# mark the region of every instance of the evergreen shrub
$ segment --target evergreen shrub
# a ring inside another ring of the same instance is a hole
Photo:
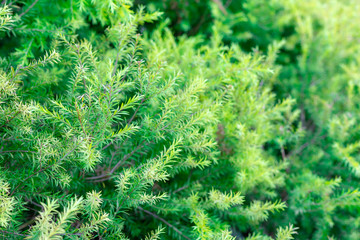
[[[168,30],[161,29],[150,39],[142,39],[140,25],[156,20],[160,14],[145,12],[143,6],[134,11],[131,1],[50,1],[41,0],[3,4],[1,8],[1,80],[0,135],[1,186],[0,233],[6,239],[231,239],[244,236],[250,239],[271,238],[267,233],[278,239],[291,239],[296,229],[288,224],[270,231],[260,225],[273,213],[286,207],[275,190],[284,184],[284,170],[288,164],[266,149],[266,143],[281,147],[281,138],[289,139],[293,129],[290,123],[295,118],[291,112],[292,99],[277,103],[265,84],[273,75],[271,67],[274,56],[266,58],[258,55],[245,54],[235,46],[228,48],[223,46],[219,37],[214,37],[212,45],[203,44],[195,38],[189,39],[178,45]]]
[[[360,7],[357,0],[250,0],[160,0],[73,0],[61,1],[39,0],[5,0],[0,3],[0,236],[6,239],[245,239],[360,239],[359,174],[359,123]]]

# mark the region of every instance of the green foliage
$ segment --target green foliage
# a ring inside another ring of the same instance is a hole
[[[218,116],[220,121],[213,133],[217,140],[220,153],[217,164],[210,167],[209,172],[209,177],[206,182],[228,193],[228,186],[232,186],[231,189],[246,195],[250,202],[245,206],[231,207],[230,198],[234,192],[222,196],[210,189],[210,200],[217,199],[216,205],[219,210],[226,211],[222,213],[234,231],[242,232],[252,228],[259,229],[259,223],[266,220],[270,211],[282,210],[286,207],[281,201],[277,201],[279,196],[275,189],[284,185],[284,172],[288,163],[278,155],[285,143],[294,141],[302,132],[297,132],[293,125],[299,113],[290,111],[294,101],[288,99],[276,104],[274,96],[267,86],[277,74],[275,70],[271,69],[278,45],[271,46],[269,50],[274,54],[265,58],[258,53],[248,54],[242,52],[237,46],[225,47],[219,40],[218,30],[214,27],[214,36],[208,45],[199,37],[188,38],[182,37],[177,41],[164,25],[149,36],[146,45],[148,61],[161,60],[168,64],[168,75],[179,69],[184,73],[185,79],[189,80],[200,77],[207,79],[208,90],[202,94],[201,99],[208,107],[219,99],[221,104],[221,110]],[[268,144],[272,146],[271,151],[262,149]],[[184,193],[194,191],[189,187]],[[195,191],[203,192],[198,186]],[[204,239],[214,238],[205,235]],[[205,222],[202,226],[206,228],[206,221]],[[244,202],[240,199],[236,201]]]
[[[238,47],[225,48],[218,37],[214,37],[212,44],[201,44],[197,38],[184,39],[180,45],[166,29],[158,29],[150,41],[137,34],[139,24],[155,20],[160,14],[146,13],[143,7],[133,13],[130,1],[75,1],[56,3],[50,7],[46,0],[31,2],[3,7],[2,22],[7,35],[3,35],[1,81],[0,154],[2,183],[1,234],[7,238],[50,239],[128,239],[137,239],[143,237],[147,239],[235,239],[235,235],[247,231],[264,233],[259,223],[266,220],[270,212],[285,208],[274,189],[284,184],[283,171],[287,163],[261,147],[275,136],[288,140],[288,135],[294,131],[290,125],[284,126],[286,114],[290,117],[291,100],[276,104],[270,90],[262,86],[272,75],[271,58],[245,54]],[[189,58],[181,60],[184,50]],[[175,54],[163,54],[171,49]],[[276,139],[274,145],[280,146]],[[47,10],[52,14],[43,14]]]
[[[359,101],[359,8],[356,0],[269,1],[247,0],[166,1],[92,0],[52,1],[47,0],[5,1],[0,4],[0,235],[6,239],[251,239],[358,239],[360,230],[359,185],[360,166]]]
[[[306,132],[305,136],[294,146],[289,146],[288,150],[292,164],[289,170],[290,175],[287,186],[289,207],[287,215],[291,221],[299,227],[299,239],[320,239],[334,236],[343,239],[357,239],[359,230],[358,221],[358,190],[359,186],[358,175],[358,130],[357,126],[359,111],[355,94],[357,88],[353,77],[357,75],[357,68],[359,48],[355,42],[359,35],[359,25],[354,23],[360,20],[357,13],[358,5],[357,1],[306,1],[301,3],[294,1],[269,1],[269,5],[259,3],[252,6],[248,5],[250,12],[258,25],[265,24],[264,19],[271,16],[266,14],[272,6],[278,9],[276,20],[270,24],[268,20],[268,31],[279,32],[274,35],[275,39],[281,37],[285,39],[286,43],[281,51],[279,62],[282,66],[278,81],[273,83],[279,97],[290,96],[296,98],[296,106],[301,112],[299,121]],[[258,12],[252,10],[256,7]]]
[[[187,72],[192,72],[199,59],[188,65],[190,53],[184,53],[188,45],[202,52],[199,40],[212,44],[222,41],[233,49],[235,44],[245,51],[258,53],[259,49],[276,64],[270,64],[268,68],[277,70],[278,74],[262,84],[270,88],[279,100],[291,98],[295,100],[292,109],[289,126],[295,128],[285,137],[276,137],[276,134],[270,134],[270,141],[262,144],[270,152],[274,154],[280,150],[281,156],[289,162],[286,168],[285,187],[276,190],[288,204],[285,217],[273,218],[269,227],[291,223],[299,227],[298,239],[323,239],[327,238],[358,239],[359,227],[358,223],[359,153],[358,109],[359,47],[359,11],[358,1],[349,0],[345,1],[330,0],[302,1],[273,0],[269,1],[246,0],[222,1],[154,1],[148,4],[149,8],[160,8],[168,19],[171,30],[176,35],[186,34],[191,35],[198,33],[202,36],[194,38],[192,46],[189,39],[182,37],[176,40],[179,45],[184,44],[181,53],[175,53],[175,56],[183,55],[182,61],[177,60]],[[256,187],[256,179],[251,179],[242,188],[250,187],[250,191]],[[230,127],[231,117],[221,120],[225,130]],[[250,102],[241,91],[242,105]],[[242,127],[244,120],[240,117],[235,123]],[[210,69],[215,72],[219,64],[218,60]],[[232,67],[224,67],[226,73],[231,72]],[[234,117],[233,105],[228,115]],[[254,137],[250,136],[245,141],[253,141]],[[271,48],[278,43],[284,43],[276,48]],[[273,51],[279,51],[275,60]],[[259,114],[251,117],[256,119]],[[212,76],[206,76],[210,81]]]

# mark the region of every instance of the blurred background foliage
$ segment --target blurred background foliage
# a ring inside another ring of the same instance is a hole
[[[276,226],[280,222],[290,222],[300,227],[298,239],[359,239],[359,221],[358,191],[359,185],[359,136],[359,120],[360,26],[360,6],[357,0],[307,0],[303,1],[289,0],[237,0],[179,1],[166,0],[162,1],[136,1],[140,4],[146,4],[150,12],[160,8],[169,29],[181,44],[185,34],[189,39],[200,39],[204,42],[211,42],[219,38],[225,46],[238,46],[242,51],[254,54],[258,52],[271,56],[271,46],[280,45],[277,55],[271,68],[277,69],[278,74],[265,82],[279,101],[288,98],[294,99],[293,111],[300,111],[294,126],[298,126],[296,141],[278,141],[279,147],[270,146],[272,141],[265,144],[267,149],[280,149],[281,155],[289,161],[289,166],[286,171],[286,184],[282,191],[283,199],[288,205],[286,212],[268,225]],[[188,60],[181,64],[181,69],[192,66]],[[154,24],[146,29],[157,29]],[[184,49],[189,48],[191,44],[184,44]]]

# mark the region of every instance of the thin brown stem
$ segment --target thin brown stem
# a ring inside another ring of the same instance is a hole
[[[174,194],[183,190],[187,189],[189,186],[190,185],[184,185],[184,186],[177,189],[170,194]]]
[[[76,102],[75,101],[75,106],[77,113],[77,117],[79,121],[83,132],[86,137],[86,133],[81,119],[79,110]]]
[[[281,153],[283,161],[285,161],[287,157],[285,153],[284,147],[282,145],[281,147]]]
[[[130,124],[133,120],[135,117],[135,116],[144,102],[145,102],[145,100],[147,99],[143,98],[137,108],[132,116],[129,120],[127,124],[127,125],[131,125]]]
[[[40,168],[39,170],[27,177],[23,180],[22,179],[22,183],[26,182],[29,179],[37,175],[42,172],[43,172],[57,164],[58,164],[62,161],[77,148],[80,143],[79,143],[77,144],[76,144],[74,148],[73,148],[68,152],[57,162],[53,164],[48,166],[45,168]],[[16,190],[20,187],[20,183],[19,185],[17,185],[11,193],[10,196],[12,196]]]
[[[5,126],[12,121],[15,117],[21,113],[21,111],[17,111],[14,115],[15,116],[13,116],[2,125],[0,127],[1,128]]]
[[[11,232],[3,230],[0,230],[0,232],[7,234],[11,234],[14,235],[27,237],[27,235],[21,234],[15,232]]]
[[[35,0],[26,10],[19,15],[20,18],[30,11],[36,4],[39,0]]]
[[[144,141],[138,145],[133,151],[128,154],[127,154],[119,161],[117,163],[110,171],[104,174],[96,176],[85,178],[88,180],[95,180],[96,182],[100,182],[105,181],[111,177],[111,176],[122,164],[124,162],[132,156],[140,149],[150,144],[151,143],[148,143],[144,144],[145,141]]]
[[[117,55],[114,65],[113,71],[111,75],[111,77],[114,77],[116,73],[116,70],[117,68],[120,55],[120,49],[119,49],[117,53]],[[118,48],[120,48],[122,42],[123,41],[119,41]]]
[[[27,222],[23,223],[25,224],[20,225],[18,229],[19,231],[27,227],[32,224],[36,221],[35,218],[36,217],[33,218]]]
[[[165,224],[169,227],[171,228],[181,236],[186,239],[190,239],[189,240],[191,239],[185,235],[177,228],[164,219],[154,213],[150,212],[151,211],[146,210],[139,206],[138,209],[157,219],[164,223]]]
[[[1,151],[0,154],[7,153],[38,153],[34,151],[22,150],[9,150],[7,151]]]
[[[213,0],[214,3],[217,4],[217,5],[222,13],[225,15],[229,15],[228,14],[224,6],[220,0]]]
[[[323,135],[318,137],[316,136],[315,136],[309,141],[302,145],[298,148],[292,151],[287,155],[286,154],[286,158],[291,157],[289,156],[295,155],[300,153],[309,146],[315,143],[316,140],[317,142],[317,140],[326,138],[326,135]]]

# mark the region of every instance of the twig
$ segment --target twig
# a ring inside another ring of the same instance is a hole
[[[285,153],[284,147],[282,145],[281,147],[281,151],[282,159],[285,161],[287,157]]]
[[[144,98],[143,98],[137,108],[132,116],[128,122],[127,125],[131,125],[130,124],[133,120],[135,117],[135,116],[143,103],[144,103],[146,99]]]
[[[32,28],[27,29],[23,28],[11,28],[11,30],[16,31],[21,31],[36,32],[47,33],[45,32],[50,33],[56,33],[60,32],[64,35],[67,36],[71,36],[71,34],[69,34],[65,33],[63,29],[55,30],[44,29]]]
[[[12,121],[15,117],[21,113],[21,111],[17,111],[14,115],[15,116],[13,116],[2,125],[0,127],[1,128],[5,126]]]
[[[228,14],[224,6],[220,0],[213,0],[214,3],[218,5],[219,9],[221,10],[223,14],[228,15]]]
[[[229,7],[232,2],[232,0],[229,0],[225,3],[224,7],[227,8]]]
[[[125,161],[129,158],[136,152],[140,149],[152,143],[153,142],[145,143],[144,145],[145,140],[143,140],[141,144],[140,144],[129,154],[125,156],[123,161]],[[120,166],[122,161],[119,161],[113,168],[110,172],[111,175],[114,171],[116,171]]]
[[[13,234],[14,235],[27,237],[28,235],[21,234],[14,232],[9,232],[4,230],[0,230],[0,232],[8,234]]]
[[[150,98],[145,97],[143,98],[135,111],[132,116],[129,120],[127,124],[128,126],[132,122],[140,108],[145,101],[150,99],[152,96],[148,97]],[[144,96],[148,95],[147,94],[148,89],[150,82],[150,78],[146,87],[146,92],[145,90]],[[157,72],[156,70],[155,76],[158,75],[160,67],[158,67]],[[140,72],[140,79],[141,77],[141,70]],[[139,69],[141,69],[140,67],[140,63],[139,65]]]
[[[38,153],[34,151],[22,150],[9,150],[7,151],[1,151],[0,154],[7,153],[19,152],[22,153]]]
[[[85,178],[88,180],[96,180],[96,182],[106,181],[106,180],[110,178],[110,175],[114,173],[121,165],[124,162],[128,159],[140,149],[150,144],[151,143],[148,143],[144,144],[145,141],[144,141],[138,145],[133,151],[123,157],[109,172],[98,176],[91,177]]]
[[[117,68],[120,55],[120,53],[122,49],[120,49],[118,50],[116,58],[114,65],[113,71],[111,75],[111,77],[114,77],[116,73]],[[122,42],[120,39],[118,46],[118,48],[121,48],[120,47],[122,43]]]
[[[177,189],[170,194],[174,194],[188,188],[190,186],[188,185],[184,185],[184,186]]]
[[[131,56],[130,63],[128,67],[128,69],[130,69],[133,63],[133,60],[136,53],[136,49],[138,44],[139,36],[141,35],[137,34],[137,37],[135,43],[134,50]],[[113,71],[111,75],[112,79],[115,76],[117,68],[120,55],[121,49],[119,49],[117,53],[117,55],[114,66]],[[110,105],[112,94],[112,85],[110,85],[109,94],[109,107]],[[129,70],[126,70],[126,71],[121,81],[121,83],[123,82],[127,75]],[[123,42],[121,41],[119,41],[119,43],[118,47],[120,48],[120,47]]]
[[[39,0],[35,0],[24,12],[19,15],[20,18],[23,16],[33,8]]]
[[[151,211],[146,210],[139,206],[138,209],[159,220],[171,228],[184,238],[190,240],[190,238],[185,235],[177,228],[168,222],[164,219],[154,213],[150,212]]]
[[[36,172],[27,177],[23,180],[22,179],[22,183],[31,178],[42,172],[43,172],[52,167],[56,164],[60,163],[63,160],[77,148],[80,143],[77,143],[75,147],[68,152],[57,162],[53,164],[46,167],[47,168],[40,169]],[[19,185],[15,187],[13,191],[11,192],[10,196],[12,196],[16,190],[20,187],[20,183]]]
[[[76,52],[81,68],[82,71],[84,71],[86,66],[85,65],[82,60],[81,58],[80,49],[80,44],[76,44]],[[86,82],[84,76],[83,78],[83,83],[85,91],[86,93]]]
[[[44,207],[41,205],[35,202],[28,198],[26,198],[26,202],[27,201],[40,208],[43,210],[44,210]]]
[[[30,225],[36,221],[35,218],[36,217],[33,218],[27,222],[26,222],[20,226],[19,227],[18,229],[19,231],[25,228]]]
[[[190,173],[187,180],[187,184],[182,187],[179,188],[172,192],[172,193],[169,195],[174,194],[188,188],[190,185],[190,183],[193,172],[194,169],[191,169]]]
[[[286,158],[287,158],[292,155],[301,153],[302,151],[310,145],[311,145],[317,140],[318,140],[316,135],[312,139],[301,146],[299,148],[292,151],[287,155],[286,154]],[[323,136],[318,137],[319,139],[323,139],[326,138],[326,135],[321,135]]]
[[[30,235],[21,234],[14,232],[9,232],[4,230],[0,230],[0,232],[6,233],[7,234],[11,234],[19,236],[30,237]],[[58,235],[63,236],[67,236],[71,235],[80,236],[84,234],[80,233],[65,233],[63,234],[55,234]]]
[[[201,18],[195,26],[196,27],[194,27],[189,31],[189,35],[192,36],[198,33],[199,30],[202,25],[205,21],[205,20],[211,16],[212,15],[207,13],[206,14],[207,10],[202,16]]]
[[[75,106],[77,114],[78,119],[80,123],[82,130],[85,136],[86,136],[86,133],[81,119],[79,110],[77,104],[76,100],[75,102]]]
[[[128,69],[125,73],[121,81],[121,83],[124,81],[127,76],[128,73],[130,68],[132,67],[133,61],[134,60],[137,48],[140,36],[140,34],[137,34],[136,37],[136,39],[133,52],[131,56],[131,57]]]

